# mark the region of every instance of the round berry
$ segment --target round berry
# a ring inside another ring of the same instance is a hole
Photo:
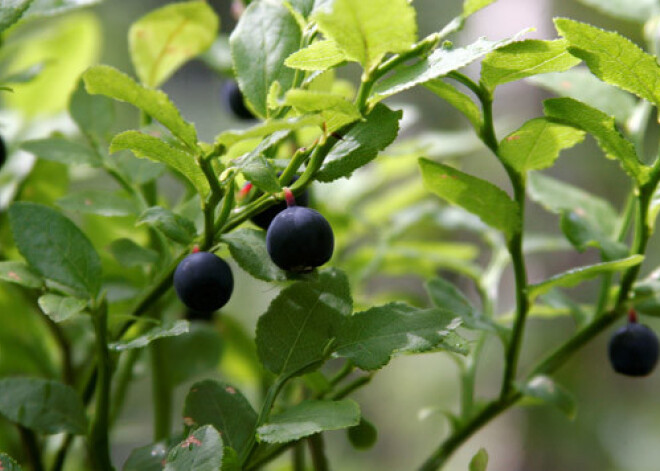
[[[251,220],[254,224],[265,230],[267,230],[273,219],[281,212],[287,208],[286,202],[282,201],[268,208],[252,217]],[[300,206],[308,206],[309,202],[309,193],[306,188],[301,194],[296,197],[296,204]],[[292,179],[290,184],[293,184],[299,178],[296,174]]]
[[[617,330],[613,335],[610,340],[608,348],[609,357],[612,367],[617,372],[629,376],[645,376],[652,372],[655,367],[658,360],[659,352],[659,343],[656,334],[647,326],[629,321],[627,325]]]
[[[6,160],[6,147],[4,141],[0,135],[0,167],[1,169]]]
[[[224,260],[212,253],[206,252],[198,252],[189,255],[182,260],[177,267],[174,274],[174,286],[179,299],[190,309],[201,312],[212,312],[224,306],[229,300],[233,290],[233,276],[229,266]]]
[[[373,424],[365,419],[361,417],[359,424],[347,429],[348,439],[354,448],[360,450],[366,450],[372,447],[376,443],[378,435],[377,430]]]
[[[331,259],[334,246],[334,238],[331,226],[325,218],[317,211],[310,208],[298,206],[291,206],[279,213],[273,220],[267,230],[266,239],[267,250],[274,263],[279,267],[285,270],[297,272],[309,272],[314,268],[322,265]]]
[[[245,104],[243,95],[238,85],[235,81],[228,81],[223,85],[222,92],[222,96],[225,104],[228,109],[236,118],[244,120],[250,120],[255,119],[254,114],[249,110]]]

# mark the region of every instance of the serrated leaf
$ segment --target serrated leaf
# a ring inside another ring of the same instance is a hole
[[[375,103],[385,98],[437,78],[464,67],[487,54],[516,40],[528,30],[524,30],[513,37],[498,41],[490,41],[484,38],[480,38],[475,42],[463,48],[443,47],[437,49],[427,57],[409,66],[398,68],[389,77],[377,82],[369,99],[369,103]]]
[[[131,200],[111,192],[99,190],[87,190],[75,193],[71,193],[57,200],[56,204],[61,208],[67,210],[101,215],[111,217],[135,215],[138,211],[137,207]]]
[[[30,288],[40,289],[44,286],[44,282],[40,275],[30,268],[30,266],[20,261],[5,261],[0,263],[0,280],[6,281]]]
[[[121,265],[127,267],[142,266],[158,262],[159,257],[156,251],[142,247],[130,239],[122,238],[114,241],[110,244],[109,250]]]
[[[348,358],[358,367],[364,370],[373,370],[381,368],[386,365],[395,353],[415,353],[436,350],[445,350],[466,353],[464,345],[455,343],[456,337],[450,335],[459,324],[456,316],[448,311],[437,309],[421,310],[402,303],[392,303],[367,310],[346,318],[336,338],[336,356]]]
[[[580,60],[569,53],[567,49],[568,44],[566,40],[543,41],[539,40],[525,40],[507,45],[488,54],[481,63],[481,82],[486,88],[492,91],[499,85],[534,75],[568,70],[578,64]]]
[[[469,471],[486,471],[487,469],[489,458],[487,451],[482,447],[473,457],[470,462],[469,467]]]
[[[522,175],[531,170],[539,170],[552,166],[562,150],[574,146],[584,140],[585,132],[574,127],[556,123],[543,118],[535,118],[525,123],[522,127],[510,134],[501,141],[499,148],[499,156]]]
[[[80,80],[77,88],[72,95],[69,104],[69,113],[83,133],[98,141],[104,139],[109,132],[114,122],[115,116],[113,102],[107,97],[100,95],[90,95],[85,89],[84,82]]]
[[[497,0],[465,0],[463,6],[463,10],[462,17],[466,18],[471,15],[482,9],[495,2]]]
[[[326,431],[344,429],[358,424],[360,420],[360,409],[357,403],[348,399],[338,401],[318,400],[308,400],[291,407],[276,415],[271,416],[266,423],[257,429],[257,436],[260,441],[271,443],[285,443],[293,441],[318,433]]]
[[[185,400],[184,415],[186,422],[190,425],[198,426],[203,425],[211,425],[223,436],[225,445],[231,447],[241,456],[250,442],[251,435],[257,423],[257,414],[242,393],[229,384],[210,380],[206,380],[193,384]]]
[[[656,0],[579,0],[580,2],[593,8],[616,19],[624,19],[641,23],[645,23],[657,13],[658,7]]]
[[[94,150],[83,144],[72,141],[65,137],[51,137],[49,138],[25,141],[21,145],[22,149],[33,154],[40,159],[62,163],[66,165],[89,165],[93,167],[100,167],[102,164],[100,157]]]
[[[319,112],[325,125],[327,132],[333,132],[341,128],[346,125],[361,119],[362,115],[354,104],[342,96],[331,93],[297,89],[288,91],[285,97],[284,104],[293,107],[302,114]]]
[[[15,377],[0,379],[0,413],[10,420],[32,430],[47,434],[54,434],[66,432],[78,435],[83,435],[87,433],[87,421],[82,401],[74,389],[57,381],[34,378]]]
[[[0,453],[0,468],[4,471],[22,471],[21,466],[12,458],[8,455],[4,453]]]
[[[172,240],[184,245],[190,244],[196,236],[196,229],[193,222],[171,211],[161,207],[156,206],[148,209],[142,213],[138,219],[137,224],[148,224],[158,229],[165,235]]]
[[[625,270],[633,266],[639,265],[644,260],[644,256],[640,255],[634,255],[623,259],[575,268],[559,274],[539,283],[530,285],[528,291],[529,298],[533,300],[536,297],[547,292],[556,287],[571,287],[605,273],[610,273]]]
[[[24,202],[15,202],[9,209],[10,224],[14,240],[20,252],[32,267],[44,277],[55,281],[84,296],[95,297],[100,289],[101,277],[101,262],[94,248],[83,232],[68,219],[56,211],[40,204]]]
[[[32,2],[34,0],[5,0],[0,9],[0,33],[15,23],[21,18]]]
[[[231,34],[230,41],[231,51],[238,82],[242,92],[257,113],[263,117],[267,117],[267,96],[273,82],[278,82],[284,91],[290,90],[296,71],[284,65],[285,59],[300,48],[301,30],[293,15],[285,6],[274,2],[252,2],[242,15],[238,24]]]
[[[371,70],[382,60],[386,53],[404,52],[414,44],[417,35],[416,14],[415,9],[405,0],[362,0],[358,2],[350,0],[335,0],[328,9],[319,10],[314,16],[319,28],[326,38],[333,39],[344,52],[348,58],[360,62],[365,70]]]
[[[187,320],[166,321],[161,325],[154,327],[144,334],[131,340],[121,341],[113,343],[109,345],[110,349],[119,352],[132,349],[142,348],[148,345],[152,342],[161,338],[177,336],[185,334],[189,332],[189,324]]]
[[[379,104],[366,116],[365,120],[354,124],[347,133],[342,136],[342,140],[335,144],[327,155],[321,168],[316,175],[316,179],[322,182],[329,182],[344,177],[350,176],[352,172],[368,163],[376,157],[379,151],[383,150],[396,139],[399,129],[399,121],[403,115],[401,111],[393,111],[384,105]]]
[[[173,447],[168,454],[166,462],[163,471],[217,471],[222,467],[223,453],[223,441],[219,433],[212,426],[208,425],[198,429],[193,432],[179,444]]]
[[[117,100],[131,104],[161,123],[193,151],[198,151],[196,130],[193,125],[184,120],[176,107],[162,91],[146,88],[140,85],[127,75],[114,68],[107,66],[94,66],[86,71],[82,76],[88,93],[104,95]]]
[[[266,249],[265,236],[265,232],[253,229],[239,229],[222,236],[222,241],[227,243],[232,257],[240,267],[255,278],[266,281],[282,281],[287,279],[286,273],[274,264],[270,258]]]
[[[520,229],[520,219],[518,205],[505,192],[489,182],[466,174],[446,165],[420,158],[419,162],[426,188],[438,196],[480,217],[482,221],[494,228],[503,232],[507,237],[511,237],[514,233]]]
[[[626,173],[635,179],[638,185],[644,185],[649,180],[649,171],[640,161],[637,155],[633,144],[622,136],[616,126],[614,119],[600,111],[576,100],[569,98],[556,98],[544,100],[544,113],[549,117],[583,130],[591,134],[608,157],[618,159]]]
[[[267,159],[263,155],[253,152],[238,162],[237,167],[248,181],[261,190],[268,193],[277,193],[282,191],[277,174],[275,170]]]
[[[164,82],[183,64],[210,47],[216,37],[219,26],[219,19],[212,8],[204,1],[189,1],[167,5],[151,11],[131,25],[129,32],[129,50],[134,67],[141,82],[151,88],[156,88]]]
[[[577,407],[575,399],[571,393],[547,376],[540,375],[533,378],[528,382],[524,384],[518,385],[518,389],[528,398],[555,406],[568,416],[569,419],[574,419],[577,412]]]
[[[550,73],[528,78],[534,84],[554,92],[560,96],[573,98],[602,111],[608,115],[613,116],[617,122],[624,124],[632,114],[636,104],[635,98],[627,92],[599,80],[585,68],[581,67],[564,72],[558,73]]]
[[[323,71],[331,68],[345,61],[347,58],[343,51],[338,47],[337,43],[331,40],[324,40],[316,42],[305,48],[295,52],[288,57],[284,63],[286,66],[294,69],[313,71]]]
[[[322,116],[314,115],[278,120],[270,120],[242,131],[235,130],[225,131],[216,137],[216,143],[228,147],[244,140],[266,136],[282,131],[291,131],[301,129],[307,127],[313,127],[320,126],[323,121]]]
[[[126,131],[115,136],[110,145],[110,152],[112,153],[124,150],[130,150],[138,157],[145,158],[166,164],[186,177],[203,197],[209,193],[210,189],[209,183],[200,167],[196,164],[194,156],[177,148],[158,138],[136,131]]]
[[[470,97],[460,91],[451,85],[446,83],[439,79],[434,79],[424,83],[424,86],[454,107],[463,114],[464,114],[476,131],[480,131],[482,124],[481,111]]]
[[[557,30],[570,44],[570,52],[584,61],[594,75],[602,80],[647,100],[656,105],[660,105],[660,82],[656,79],[660,72],[660,68],[655,57],[645,52],[641,48],[617,33],[605,31],[599,28],[587,24],[564,18],[556,18],[554,22]]]
[[[63,296],[49,293],[41,296],[38,299],[38,304],[42,311],[55,322],[58,323],[62,322],[85,310],[88,304],[88,301],[83,299],[67,296]]]
[[[352,301],[350,294],[348,281],[345,274],[335,269],[321,272],[316,280],[297,282],[281,291],[258,321],[256,339],[259,358],[266,368],[275,374],[283,376],[305,372],[305,368],[313,367],[325,359],[326,350],[343,318],[352,312]]]

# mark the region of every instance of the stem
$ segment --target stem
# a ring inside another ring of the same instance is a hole
[[[311,436],[307,439],[314,471],[329,471],[330,469],[328,461],[325,452],[325,445],[322,433],[318,433]]]
[[[61,471],[65,463],[68,452],[74,440],[74,436],[68,433],[65,438],[63,443],[57,453],[52,466],[51,471]]]
[[[292,467],[293,471],[306,471],[305,460],[305,455],[304,451],[305,451],[302,441],[298,441],[293,447],[292,454]]]
[[[124,353],[124,354],[120,360],[115,377],[115,387],[112,396],[113,400],[111,409],[110,420],[111,426],[115,422],[121,412],[127,391],[133,376],[133,370],[135,363],[139,357],[141,350],[139,349],[132,349]]]
[[[34,471],[43,471],[44,469],[42,462],[41,452],[37,438],[33,431],[18,424],[18,429],[20,434],[22,445],[23,443],[30,467]]]
[[[337,391],[331,397],[332,400],[338,400],[342,399],[346,397],[356,390],[370,383],[374,374],[369,374],[369,375],[358,378]]]
[[[153,438],[155,442],[167,439],[170,435],[171,425],[172,393],[172,386],[165,361],[165,357],[162,342],[156,341],[150,345],[152,380],[152,394],[154,418]]]

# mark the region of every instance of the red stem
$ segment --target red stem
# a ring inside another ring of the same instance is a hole
[[[288,188],[284,188],[283,190],[285,197],[287,207],[291,207],[296,205],[296,203],[294,195],[292,191]]]

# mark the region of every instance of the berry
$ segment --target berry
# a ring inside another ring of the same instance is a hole
[[[328,222],[318,211],[304,207],[291,205],[275,217],[268,228],[266,236],[266,244],[268,253],[275,264],[282,269],[297,272],[309,272],[314,268],[322,265],[331,259],[334,246],[334,238],[331,226]]]
[[[233,290],[233,276],[229,266],[223,259],[210,252],[197,252],[189,255],[182,260],[177,267],[174,274],[174,286],[179,299],[190,309],[201,312],[212,312],[224,306],[229,300]]]
[[[235,81],[228,81],[223,85],[222,92],[222,96],[226,107],[233,113],[236,118],[244,120],[250,120],[255,119],[254,114],[249,110],[245,104],[243,96],[238,85]]]
[[[614,370],[619,373],[629,376],[645,376],[652,372],[655,367],[658,360],[659,352],[659,343],[656,334],[647,326],[633,322],[628,322],[627,325],[617,330],[611,338],[608,347],[609,359]]]
[[[275,217],[276,216],[287,208],[286,202],[282,201],[268,208],[252,217],[251,220],[254,224],[265,230],[267,230],[270,224]],[[296,203],[301,206],[307,206],[309,203],[309,193],[306,188],[296,199]],[[291,183],[295,182],[299,178],[296,174],[291,181]]]
[[[0,167],[1,169],[6,160],[6,147],[4,141],[0,135]]]
[[[347,431],[348,439],[354,448],[360,450],[366,450],[372,447],[377,440],[378,433],[377,430],[372,423],[363,418],[361,418],[358,425],[348,428]]]

